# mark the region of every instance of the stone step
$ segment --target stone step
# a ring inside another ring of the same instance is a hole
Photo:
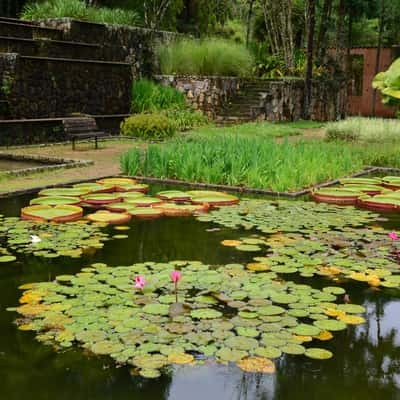
[[[95,60],[103,60],[103,55],[102,46],[97,44],[93,44],[78,42],[73,42],[43,39],[32,39],[7,36],[0,36],[0,53],[17,53],[24,56],[49,57],[56,58],[88,59]]]
[[[62,31],[58,29],[38,26],[33,24],[22,22],[15,23],[17,22],[0,21],[0,36],[7,36],[32,39],[35,38],[44,38],[56,40],[62,40]]]

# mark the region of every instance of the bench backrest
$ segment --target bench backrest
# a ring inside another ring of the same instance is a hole
[[[64,130],[66,134],[72,135],[81,133],[94,132],[98,131],[98,128],[95,119],[90,117],[78,117],[76,118],[72,118],[64,119],[63,122]]]

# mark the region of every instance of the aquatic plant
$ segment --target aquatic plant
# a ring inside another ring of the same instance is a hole
[[[17,320],[20,330],[31,330],[35,332],[37,340],[54,345],[56,349],[67,349],[77,344],[98,355],[108,355],[120,364],[129,364],[138,368],[141,375],[147,377],[157,377],[164,366],[171,364],[197,363],[197,359],[212,358],[221,363],[233,362],[244,371],[270,373],[275,372],[275,363],[270,359],[279,358],[284,354],[302,355],[316,359],[327,359],[333,356],[331,352],[313,343],[333,339],[334,332],[346,329],[346,325],[364,323],[364,307],[354,304],[336,304],[337,296],[346,292],[343,288],[333,286],[319,290],[307,285],[281,281],[276,272],[250,270],[239,264],[231,264],[220,266],[209,266],[197,261],[174,261],[169,263],[144,262],[128,266],[109,267],[105,264],[97,263],[75,275],[58,275],[55,281],[26,284],[21,287],[24,291],[18,307],[8,310],[17,312],[23,317]],[[186,306],[185,312],[175,317],[169,313],[176,300],[170,293],[170,279],[177,283],[181,277],[176,268],[184,271],[185,279],[180,281],[180,290],[182,301]],[[132,293],[132,279],[146,276],[146,292],[138,291]]]

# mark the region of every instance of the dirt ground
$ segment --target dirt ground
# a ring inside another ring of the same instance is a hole
[[[30,154],[66,158],[86,160],[91,160],[95,163],[90,166],[56,170],[43,173],[39,173],[25,176],[5,178],[0,181],[0,190],[7,192],[49,185],[62,184],[80,180],[93,179],[104,176],[116,175],[120,173],[119,158],[123,152],[135,146],[141,145],[131,141],[106,141],[99,143],[99,149],[95,150],[93,143],[78,143],[75,151],[72,151],[71,144],[21,148],[10,150],[14,153],[19,154]]]

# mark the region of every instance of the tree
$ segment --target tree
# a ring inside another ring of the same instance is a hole
[[[311,103],[312,89],[312,74],[314,62],[314,45],[315,23],[315,18],[316,0],[307,0],[307,22],[308,27],[307,42],[307,58],[306,75],[305,84],[304,107],[304,119],[309,119],[309,108]]]
[[[283,0],[279,1],[273,0],[262,0],[262,7],[266,29],[272,53],[277,56],[280,56],[284,59],[288,73],[291,73],[294,69],[294,46],[293,39],[292,16],[292,0]]]

